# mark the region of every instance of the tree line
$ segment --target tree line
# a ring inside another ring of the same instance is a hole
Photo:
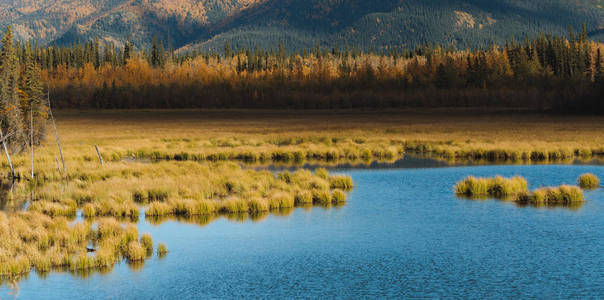
[[[347,47],[343,49],[326,49],[319,46],[295,53],[287,52],[281,43],[276,49],[232,49],[227,43],[221,53],[193,51],[182,53],[166,50],[162,42],[155,39],[148,49],[135,49],[130,42],[119,48],[97,40],[65,46],[38,47],[29,43],[15,45],[17,60],[22,63],[30,59],[42,68],[42,77],[49,82],[54,103],[61,108],[103,109],[154,108],[385,108],[408,107],[507,107],[546,110],[604,112],[603,92],[604,88],[603,45],[589,40],[585,28],[576,34],[571,27],[567,37],[542,34],[536,38],[506,42],[504,46],[491,45],[482,49],[458,50],[437,45],[423,45],[410,49],[399,49],[386,52],[366,52]]]

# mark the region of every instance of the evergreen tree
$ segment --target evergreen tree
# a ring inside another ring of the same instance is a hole
[[[231,53],[231,49],[229,44],[228,41],[226,43],[225,41],[224,52],[226,58],[230,58],[232,54]]]
[[[161,62],[160,55],[160,51],[157,36],[155,35],[154,34],[153,39],[151,53],[150,61],[152,66],[156,67],[160,66]]]
[[[604,83],[604,70],[603,59],[600,48],[598,48],[596,53],[595,64],[595,78],[596,82],[603,83]]]
[[[20,112],[19,81],[18,58],[13,43],[12,28],[9,25],[1,41],[2,47],[0,54],[0,115],[1,129],[4,136],[11,135],[6,141],[11,152],[22,152],[25,148],[25,135],[23,123]]]
[[[126,41],[124,45],[124,47],[122,59],[122,63],[124,66],[131,57],[132,53],[132,46],[129,41]]]
[[[46,121],[48,117],[47,107],[44,100],[44,94],[40,76],[40,68],[31,54],[31,50],[28,46],[25,62],[25,70],[21,87],[22,95],[21,103],[22,119],[25,120],[24,124],[26,128],[33,124],[33,138],[30,134],[30,130],[24,130],[27,134],[27,141],[33,140],[33,145],[29,146],[39,145],[45,136],[46,134]]]

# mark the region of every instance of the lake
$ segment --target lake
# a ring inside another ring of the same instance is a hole
[[[92,298],[182,299],[191,298],[513,298],[604,298],[604,189],[585,192],[587,202],[579,209],[521,207],[509,202],[494,200],[469,200],[457,198],[453,193],[453,184],[467,176],[522,175],[528,180],[530,188],[548,185],[575,184],[580,173],[591,172],[604,179],[604,167],[591,165],[503,165],[488,166],[387,168],[365,169],[341,168],[334,171],[351,175],[357,187],[350,193],[346,206],[336,208],[297,208],[289,214],[268,216],[260,220],[233,221],[222,217],[204,226],[175,221],[154,225],[141,219],[138,232],[150,232],[155,241],[166,243],[170,252],[163,260],[154,257],[135,269],[124,262],[105,274],[96,272],[86,277],[64,273],[52,272],[43,278],[35,273],[18,282],[18,290],[14,291],[6,285],[0,286],[0,299],[11,298],[10,291],[23,299]]]

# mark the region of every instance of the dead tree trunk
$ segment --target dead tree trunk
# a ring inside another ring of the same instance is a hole
[[[96,144],[94,146],[96,150],[101,166],[105,165],[104,164],[101,154]]]
[[[33,129],[33,104],[34,103],[30,104],[30,136],[31,156],[31,178],[34,179],[34,148]]]
[[[59,150],[60,157],[62,162],[63,170],[64,174],[66,170],[66,167],[64,157],[62,152],[62,148],[56,125],[56,123],[54,117],[52,113],[50,98],[50,87],[48,87],[47,102],[48,102],[49,114],[50,117],[54,128],[56,140]]]
[[[0,125],[0,138],[2,141],[3,147],[11,170],[11,174],[13,181],[15,178],[15,173],[11,158],[10,157],[6,143],[6,139],[11,135],[9,135],[5,138],[2,130]]]

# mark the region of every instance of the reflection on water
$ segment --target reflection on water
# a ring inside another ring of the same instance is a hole
[[[518,207],[551,208],[551,209],[560,208],[564,208],[572,210],[577,210],[581,208],[586,202],[575,202],[565,203],[561,202],[549,203],[543,203],[523,201],[517,201],[516,197],[511,196],[507,197],[500,198],[496,198],[485,196],[470,196],[456,194],[456,198],[472,201],[485,201],[489,200],[507,202],[512,203]]]
[[[6,211],[11,212],[21,210],[28,201],[27,197],[15,197],[14,194],[15,185],[15,181],[4,177],[0,177],[0,211]]]
[[[25,299],[87,298],[293,298],[297,297],[326,298],[602,298],[604,282],[604,238],[601,231],[604,226],[604,190],[585,191],[586,202],[580,207],[537,207],[496,200],[467,200],[454,196],[453,186],[459,179],[472,175],[482,177],[522,175],[530,184],[529,189],[575,183],[580,174],[588,172],[604,178],[604,167],[583,165],[511,165],[434,168],[432,163],[423,166],[392,169],[352,169],[344,166],[333,171],[352,175],[355,185],[344,207],[305,206],[274,213],[162,218],[141,217],[138,226],[141,233],[150,232],[155,242],[166,243],[170,252],[165,258],[152,258],[140,265],[119,264],[105,273],[72,274],[54,272],[40,276],[35,273],[19,281],[19,293]],[[6,284],[0,288],[0,297],[5,298],[11,290]],[[406,164],[420,162],[407,159]]]
[[[298,165],[289,163],[273,164],[244,164],[243,166],[262,170],[279,171],[287,170],[292,171],[301,168],[313,170],[319,168],[325,168],[329,170],[354,170],[401,169],[432,168],[457,167],[478,166],[515,165],[549,165],[553,164],[564,165],[588,165],[595,166],[604,165],[604,158],[600,157],[585,159],[577,158],[561,160],[561,159],[550,161],[528,161],[524,160],[512,161],[506,160],[498,161],[489,160],[451,159],[434,157],[429,155],[415,154],[407,154],[401,158],[387,161],[379,160],[353,161],[334,161],[330,163],[304,162]]]
[[[278,217],[286,217],[290,215],[294,212],[295,208],[281,208],[279,209],[274,209],[269,212],[241,213],[234,213],[215,215],[200,215],[188,216],[178,215],[156,216],[146,216],[145,218],[146,222],[156,226],[162,225],[164,222],[174,221],[203,226],[209,225],[212,222],[222,218],[226,219],[233,222],[245,223],[249,220],[256,223],[265,220],[270,215]],[[302,207],[309,210],[313,207],[341,207],[343,204],[329,206],[307,205]]]
[[[139,261],[137,261],[129,262],[128,265],[129,269],[134,272],[138,272],[142,271],[145,265],[145,261],[143,260]]]

